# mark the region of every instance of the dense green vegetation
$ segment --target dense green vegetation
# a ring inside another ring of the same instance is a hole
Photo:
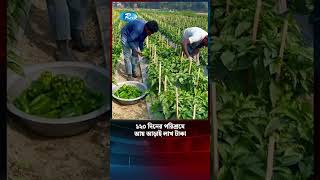
[[[22,65],[21,59],[14,50],[14,48],[16,41],[16,34],[19,29],[19,28],[21,21],[21,17],[25,16],[27,14],[26,9],[27,1],[25,0],[9,0],[7,4],[8,4],[7,11],[7,48],[7,66],[12,70],[17,73],[21,75],[24,75],[24,71],[22,68],[21,63]]]
[[[313,114],[312,103],[309,99],[313,94],[313,49],[306,46],[303,41],[300,30],[292,16],[291,12],[286,16],[279,16],[275,10],[274,0],[263,1],[259,22],[257,38],[254,43],[252,34],[256,5],[256,1],[250,0],[243,0],[239,1],[230,1],[228,14],[225,10],[225,6],[215,10],[214,17],[218,31],[212,39],[211,52],[213,56],[214,70],[212,74],[217,83],[217,107],[219,130],[220,179],[225,180],[239,179],[254,180],[265,179],[268,155],[272,151],[267,147],[271,143],[270,139],[275,138],[275,143],[273,162],[273,179],[282,179],[303,180],[310,179],[313,173]],[[283,56],[280,50],[284,24],[288,19],[288,30]],[[226,1],[217,1],[222,5]]]

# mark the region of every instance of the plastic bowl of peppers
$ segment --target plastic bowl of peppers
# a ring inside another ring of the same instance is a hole
[[[7,107],[11,114],[17,117],[35,132],[47,136],[71,136],[85,131],[91,128],[97,120],[110,110],[110,106],[107,100],[110,92],[108,74],[104,69],[94,65],[80,62],[55,62],[51,63],[32,65],[24,69],[24,76],[19,76],[15,74],[8,75],[7,88]]]

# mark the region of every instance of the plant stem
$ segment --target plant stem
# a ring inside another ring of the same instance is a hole
[[[176,115],[178,120],[179,118],[179,104],[178,97],[179,99],[178,89],[179,88],[175,87],[176,93]]]
[[[273,162],[274,154],[275,138],[273,133],[270,137],[269,135],[268,153],[267,165],[266,180],[270,180],[272,179],[273,169]]]
[[[196,105],[198,104],[194,104],[193,113],[193,119],[195,119],[196,113]]]
[[[180,60],[182,64],[183,56],[183,51],[181,51],[181,53]]]
[[[273,133],[269,138],[268,150],[267,169],[266,180],[270,180],[272,179],[273,169],[273,162],[274,154],[275,148],[274,150],[275,142],[275,134]],[[288,14],[287,14],[284,21],[282,32],[281,43],[279,53],[280,63],[280,67],[278,72],[276,75],[276,82],[279,82],[281,73],[281,66],[283,59],[284,54],[285,44],[287,38],[288,24]],[[278,3],[282,3],[281,1]]]
[[[200,74],[201,68],[199,67],[197,75],[196,86],[197,87],[198,86]]]
[[[192,61],[193,60],[190,60],[189,67],[189,71],[188,72],[190,76],[191,73]]]
[[[231,4],[230,0],[226,0],[226,14],[229,15],[230,11],[230,2]]]
[[[197,57],[197,65],[200,65],[200,54],[198,54]]]
[[[158,94],[162,93],[161,92],[161,62],[159,62],[159,89]]]
[[[164,86],[164,91],[166,91],[167,87],[167,75],[165,75]]]
[[[288,18],[289,14],[287,14],[284,21],[282,32],[281,43],[279,52],[280,64],[282,64],[284,55],[284,53],[286,42],[288,30]],[[279,70],[276,76],[277,81],[279,81],[280,77],[281,69],[280,67]]]
[[[149,48],[149,38],[147,36],[146,41],[147,48]]]
[[[261,8],[262,4],[262,0],[257,0],[256,7],[255,16],[254,20],[253,31],[252,40],[253,44],[255,44],[257,39],[258,28],[260,16]]]

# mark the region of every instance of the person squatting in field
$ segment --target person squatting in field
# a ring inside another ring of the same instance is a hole
[[[191,60],[194,58],[194,59],[198,59],[199,55],[199,52],[200,48],[209,46],[208,45],[208,33],[204,30],[198,27],[191,27],[184,30],[182,40],[182,49],[185,55]]]
[[[126,70],[126,72],[128,76],[128,80],[132,80],[132,79],[137,77],[136,71],[136,67],[138,60],[142,58],[142,52],[144,48],[143,44],[146,37],[149,36],[158,31],[158,25],[156,21],[152,21],[146,22],[142,20],[133,20],[128,23],[122,28],[121,33],[121,40],[123,51],[124,59]]]

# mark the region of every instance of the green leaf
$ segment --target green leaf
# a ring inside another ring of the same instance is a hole
[[[305,71],[300,70],[299,72],[303,80],[306,80],[307,79],[307,75]]]
[[[249,172],[250,171],[261,178],[265,177],[265,173],[263,169],[260,169],[262,168],[257,165],[259,164],[250,164],[248,168]]]
[[[232,154],[233,158],[236,158],[244,156],[245,154],[249,154],[250,153],[247,147],[245,147],[245,144],[244,146],[243,141],[241,142],[240,140],[239,142],[235,147],[234,145],[234,150]]]
[[[290,109],[283,111],[284,114],[291,119],[295,120],[296,121],[302,120],[299,118],[300,113],[299,115],[297,111],[296,110],[296,109]]]
[[[249,132],[253,134],[259,141],[262,145],[263,141],[262,135],[257,126],[251,123],[249,123],[247,124]]]
[[[217,52],[222,49],[223,45],[220,43],[214,42],[216,43],[212,43],[214,44],[211,46],[212,51]]]
[[[287,173],[281,172],[275,172],[273,176],[273,179],[278,180],[287,180],[291,179],[289,180],[294,180],[292,177],[291,171],[289,169]]]
[[[264,132],[265,137],[267,137],[271,135],[274,131],[279,130],[284,126],[282,119],[275,117],[273,118],[272,118],[270,122],[268,124],[265,130],[265,134]]]
[[[152,113],[154,119],[164,119],[165,118],[163,114],[164,113],[158,112],[157,111]]]
[[[279,86],[274,80],[271,80],[269,87],[270,98],[272,103],[272,106],[275,107],[282,94],[281,88]]]
[[[230,136],[226,135],[226,137],[224,137],[226,142],[227,142],[231,145],[233,145],[239,140],[240,136],[239,135],[235,136]]]
[[[7,62],[8,67],[13,71],[19,75],[21,76],[25,76],[24,69],[20,66],[22,65],[15,63],[17,62],[11,61],[9,62]]]
[[[309,163],[305,163],[301,161],[300,163],[299,161],[299,167],[300,171],[304,173],[306,177],[310,177],[308,176],[312,175],[313,171],[313,168],[311,164]]]
[[[221,59],[223,63],[227,68],[227,69],[231,71],[234,63],[235,54],[229,50],[225,51],[221,56]]]
[[[217,179],[222,180],[228,180],[232,179],[232,177],[231,172],[229,167],[223,166],[219,169],[219,176],[218,174],[219,178]]]
[[[244,22],[240,22],[237,27],[235,31],[235,36],[238,37],[241,35],[251,27],[251,23],[250,22],[242,21]]]
[[[273,168],[274,172],[279,173],[287,174],[291,174],[291,172],[289,168],[287,167],[283,167],[277,166]]]
[[[302,158],[302,154],[296,153],[290,152],[292,153],[286,153],[284,157],[281,158],[281,162],[282,166],[291,166],[297,164]]]
[[[264,60],[264,66],[266,67],[273,61],[271,57],[269,56],[271,56],[271,52],[266,48],[264,48],[264,57],[265,55]]]
[[[275,61],[272,61],[270,65],[269,66],[269,70],[271,75],[274,74],[279,73],[281,68],[281,63],[280,65],[279,59]]]
[[[220,154],[222,159],[225,161],[230,158],[229,156],[229,152],[230,146],[224,143],[220,144],[219,145],[219,154]]]
[[[307,85],[306,81],[300,81],[301,85],[305,91],[309,91],[309,89]]]

